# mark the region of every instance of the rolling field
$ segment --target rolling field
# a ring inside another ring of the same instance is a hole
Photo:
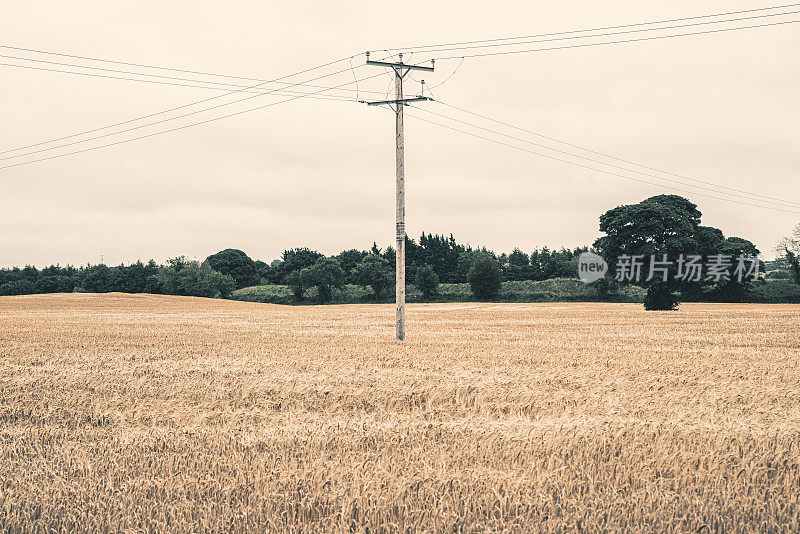
[[[393,305],[295,307],[182,297],[72,294],[0,298],[0,531],[296,531],[391,532],[565,531],[800,532],[800,305],[684,305],[679,312],[644,312],[638,304],[441,304],[409,306],[409,337],[405,343],[394,342]]]

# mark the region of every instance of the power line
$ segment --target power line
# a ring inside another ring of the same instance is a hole
[[[662,188],[664,185],[602,169],[575,162],[521,147],[508,143],[463,130],[414,115],[408,114],[410,116],[418,120],[474,137],[518,150],[564,163],[606,174]],[[671,189],[688,194],[700,196],[753,207],[768,209],[775,211],[800,215],[800,211],[795,211],[787,210],[770,206],[749,203],[727,198],[715,196],[675,187],[670,187]]]
[[[528,40],[511,43],[494,43],[479,45],[473,45],[425,50],[426,53],[440,52],[473,49],[480,49],[498,47],[508,47],[536,43],[580,39],[585,39],[643,32],[652,32],[680,28],[725,23],[795,14],[800,13],[800,9],[793,11],[760,15],[713,21],[708,21],[668,26],[628,30],[596,34],[549,38],[545,39],[532,40]]]
[[[695,178],[691,178],[683,175],[648,166],[605,153],[574,144],[527,129],[480,114],[471,111],[439,100],[435,100],[440,104],[480,118],[489,121],[558,143],[611,159],[653,171],[689,180],[691,180],[729,190],[771,200],[782,201],[778,198],[720,185]],[[787,203],[800,206],[800,203],[787,201]]]
[[[800,6],[800,2],[769,7],[751,9],[696,16],[687,17],[620,25],[556,32],[535,34],[520,36],[478,40],[453,42],[430,45],[408,46],[408,47],[388,49],[384,51],[395,50],[418,50],[432,48],[448,47],[480,43],[487,43],[544,37],[558,35],[562,35],[623,28],[667,23],[725,16],[787,8]]]
[[[683,178],[693,182],[699,182],[713,186],[715,189],[698,185],[687,183],[610,163],[555,148],[493,130],[465,121],[434,112],[423,108],[418,108],[423,111],[446,119],[528,144],[595,163],[668,182],[676,183],[712,192],[759,202],[794,208],[800,208],[800,204],[775,198],[726,187],[710,182],[706,182],[644,166],[625,160],[594,151],[588,150],[576,145],[565,144],[612,159],[659,172]],[[487,119],[534,135],[539,135],[527,130],[487,118]],[[463,110],[463,111],[483,118],[485,117]],[[739,192],[735,193],[720,190],[725,189]],[[763,200],[753,197],[762,197],[769,200]]]
[[[92,61],[131,66],[193,74],[197,74],[207,76],[211,76],[250,81],[271,81],[265,79],[219,74],[166,67],[113,60],[55,52],[5,45],[0,45],[0,48],[21,51],[78,59]],[[347,56],[344,60],[348,59]]]
[[[762,24],[718,29],[667,35],[645,37],[596,43],[585,43],[553,47],[479,53],[473,54],[458,55],[434,58],[438,61],[453,59],[481,57],[525,53],[548,51],[564,49],[588,47],[654,40],[687,36],[708,34],[739,30],[791,24],[800,22],[800,20],[791,20]]]
[[[350,59],[351,56],[331,61],[290,74],[286,75],[241,89],[233,90],[229,92],[161,111],[105,126],[41,142],[3,151],[0,154],[23,150],[89,134],[161,115],[187,108],[232,95],[248,90],[257,88],[267,83],[271,83],[283,80],[328,67]],[[193,114],[223,106],[240,102],[252,98],[264,95],[256,95],[237,100],[195,112]],[[337,74],[347,71],[345,69],[327,75],[300,83],[305,83]],[[290,83],[288,87],[300,84],[296,83],[292,84]],[[333,88],[327,88],[318,92],[322,92]],[[168,120],[184,117],[180,116]],[[349,85],[344,83],[342,86]]]
[[[298,95],[284,100],[216,117],[172,128],[106,144],[65,153],[36,159],[29,161],[0,166],[0,170],[68,156],[126,143],[180,130],[204,124],[254,111],[263,109],[295,100],[305,98],[309,95]],[[379,73],[359,80],[362,81],[375,78],[383,75],[383,73]],[[317,93],[326,91],[329,89],[319,89]],[[322,78],[333,75],[333,74],[319,77]],[[151,126],[158,123],[154,123],[144,126]],[[320,78],[316,78],[308,81],[313,81]],[[340,86],[334,86],[332,90]],[[348,84],[340,84],[343,86]]]
[[[105,75],[99,75],[85,72],[73,71],[4,63],[0,63],[0,65],[14,67],[65,73],[79,75],[90,76],[132,81],[189,87],[206,88],[223,90],[227,90],[232,87],[245,89],[249,87],[248,85],[208,81],[169,76],[158,75],[114,69],[109,69],[51,61],[47,61],[15,56],[4,55],[0,54],[0,58],[43,63],[83,69],[87,69],[126,74],[137,76],[143,76],[205,84],[221,85],[225,87],[213,87],[206,85],[193,85],[125,77]],[[320,88],[325,88],[324,86],[310,85],[303,85],[303,87]],[[288,86],[291,82],[277,82]]]
[[[71,71],[23,65],[11,64],[0,62],[0,66],[4,66],[44,71],[64,73],[105,78],[109,78],[119,80],[131,81],[164,85],[206,89],[221,91],[228,91],[231,89],[220,87],[201,85],[185,84],[152,80],[146,80],[134,78],[101,75]],[[242,88],[241,93],[247,93],[261,95],[267,95],[272,94],[284,96],[288,94],[307,94],[303,92],[280,88],[264,91],[254,90],[248,89],[247,86],[237,86]],[[327,97],[315,97],[325,99],[340,99],[353,100],[353,98],[342,95],[331,95]],[[298,84],[297,87],[311,87],[318,88],[321,86],[310,86]]]

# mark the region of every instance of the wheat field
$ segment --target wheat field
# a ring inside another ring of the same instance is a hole
[[[799,532],[800,524],[800,305],[683,305],[679,312],[645,312],[635,304],[438,304],[409,306],[409,336],[404,344],[394,341],[392,305],[293,307],[167,296],[70,294],[0,298],[0,532],[237,532],[250,531],[321,532],[650,531]]]

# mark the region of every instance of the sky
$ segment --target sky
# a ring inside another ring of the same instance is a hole
[[[307,246],[327,254],[394,243],[395,117],[389,109],[357,103],[357,99],[382,99],[393,82],[387,69],[365,65],[365,50],[373,50],[373,60],[406,49],[405,60],[413,63],[437,57],[434,72],[416,72],[405,79],[406,95],[417,95],[423,78],[436,101],[405,107],[406,227],[410,238],[426,232],[453,234],[459,242],[501,250],[588,246],[599,236],[598,217],[610,208],[666,193],[682,194],[699,206],[705,224],[753,241],[768,259],[779,239],[800,222],[799,60],[800,24],[629,43],[481,57],[442,59],[477,50],[410,54],[414,46],[596,28],[774,6],[770,3],[736,1],[492,2],[407,2],[399,13],[374,2],[105,2],[3,2],[0,6],[0,45],[245,78],[274,79],[341,58],[354,57],[283,81],[333,87],[361,79],[360,84],[326,92],[349,100],[330,100],[249,94],[194,87],[176,78],[252,85],[259,82],[155,69],[0,48],[0,63],[176,83],[169,85],[0,65],[0,167],[42,158],[47,160],[0,169],[0,267],[55,264],[122,263],[183,255],[200,260],[223,248],[240,248],[256,259],[273,260],[289,247]],[[111,128],[22,151],[6,152],[212,98],[217,99],[118,127],[137,129],[86,142],[78,142],[115,131]],[[674,174],[666,175],[637,166],[637,174],[589,161],[603,157],[535,136],[531,132]],[[50,157],[231,114],[236,116],[63,157]],[[520,150],[426,122],[422,118],[524,148]],[[451,106],[523,128],[527,133],[483,120]],[[438,116],[433,112],[513,136],[504,137]],[[699,185],[698,180],[732,189],[699,190],[676,182]],[[168,117],[220,105],[171,122]],[[539,152],[585,166],[569,164],[531,153]],[[533,47],[569,44],[580,41],[553,41]],[[313,92],[305,84],[285,88]],[[585,168],[600,168],[630,179]],[[765,23],[758,18],[739,25]]]

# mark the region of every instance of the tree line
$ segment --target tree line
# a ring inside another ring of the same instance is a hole
[[[351,249],[329,256],[303,246],[285,250],[280,259],[269,262],[254,260],[241,250],[227,249],[211,255],[201,262],[189,260],[184,257],[171,258],[161,266],[153,260],[118,266],[88,265],[79,267],[54,265],[41,269],[29,265],[23,268],[0,269],[0,295],[14,295],[81,291],[102,293],[107,292],[146,293],[226,298],[234,290],[262,284],[281,284],[289,286],[300,301],[309,288],[317,288],[320,300],[329,300],[333,289],[352,284],[371,288],[376,298],[383,296],[394,286],[395,251],[393,247],[381,249],[374,243],[369,250]],[[497,254],[485,248],[474,249],[470,246],[457,242],[453,236],[423,233],[418,240],[406,238],[406,272],[408,281],[417,285],[426,296],[435,296],[439,283],[470,283],[470,271],[477,292],[489,299],[494,295],[482,289],[481,275],[489,265],[498,267],[489,269],[498,278],[487,283],[488,287],[499,284],[503,280],[543,280],[552,278],[575,277],[577,256],[588,248],[552,250],[546,247],[526,253],[517,248],[510,253]]]
[[[498,254],[484,247],[476,248],[457,242],[453,235],[422,233],[417,240],[406,237],[406,279],[417,287],[426,299],[435,298],[440,283],[468,283],[474,297],[480,301],[496,298],[504,281],[538,281],[559,278],[576,278],[578,258],[584,251],[596,252],[604,258],[612,271],[620,257],[673,257],[686,254],[705,259],[719,256],[758,255],[759,251],[751,241],[738,237],[726,237],[721,230],[701,224],[701,214],[696,205],[678,195],[658,195],[634,204],[615,207],[600,216],[600,230],[605,234],[588,247],[554,250],[544,247],[527,253],[518,248],[508,253]],[[381,249],[374,242],[369,250],[351,249],[329,256],[305,247],[286,249],[279,259],[269,262],[254,260],[239,249],[224,249],[200,262],[178,257],[160,265],[153,261],[116,266],[90,265],[79,267],[54,265],[40,270],[32,266],[0,270],[0,295],[67,292],[72,291],[146,293],[226,298],[235,290],[257,285],[276,284],[289,286],[297,302],[304,301],[308,289],[315,288],[318,300],[330,301],[334,290],[352,284],[371,289],[376,300],[393,292],[395,256],[393,247]],[[614,293],[622,285],[629,283],[646,288],[645,307],[649,309],[674,309],[681,300],[742,300],[752,282],[733,279],[715,279],[681,280],[673,265],[665,270],[665,280],[615,280],[613,274],[592,284],[601,297]],[[782,240],[774,276],[792,279],[800,285],[800,225],[794,235]]]

